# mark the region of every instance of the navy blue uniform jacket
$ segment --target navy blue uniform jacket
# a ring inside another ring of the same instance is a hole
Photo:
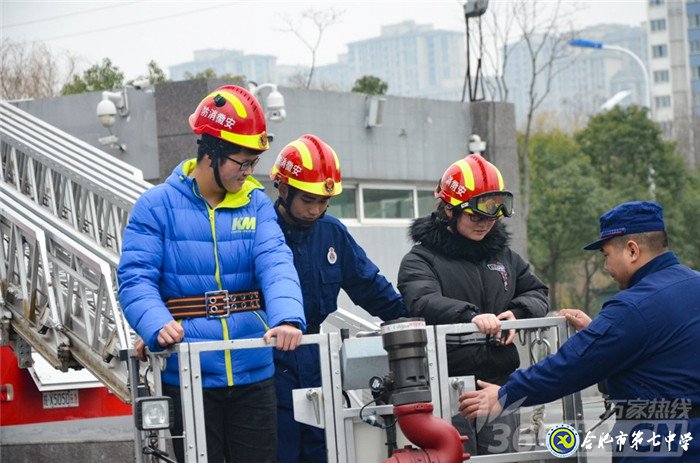
[[[326,214],[307,230],[288,226],[278,214],[278,222],[283,231],[287,245],[293,250],[294,264],[300,279],[307,325],[320,325],[329,314],[337,310],[337,298],[342,287],[354,303],[373,315],[385,320],[390,320],[407,315],[402,298],[348,232],[346,227],[336,218]]]
[[[604,380],[611,400],[689,399],[696,407],[700,406],[700,273],[680,264],[673,252],[669,251],[655,258],[637,271],[631,280],[629,287],[606,301],[600,313],[585,330],[580,331],[567,341],[557,353],[526,369],[514,372],[498,394],[506,407],[523,399],[523,406],[546,403]],[[694,441],[690,444],[695,453],[686,453],[684,461],[700,461],[700,419],[692,419],[690,428]],[[641,461],[651,461],[640,456]]]

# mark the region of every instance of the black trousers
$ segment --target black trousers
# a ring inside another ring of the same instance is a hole
[[[277,430],[276,407],[276,395],[273,378],[264,381],[246,385],[203,389],[203,395],[208,461],[212,463],[272,463],[276,461]],[[163,389],[165,394],[173,398],[175,413],[175,425],[171,430],[172,436],[181,436],[183,432],[182,409],[179,387],[164,384]],[[184,462],[184,439],[172,439],[176,457],[179,462]]]

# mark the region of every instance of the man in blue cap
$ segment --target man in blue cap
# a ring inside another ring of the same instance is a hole
[[[566,309],[560,312],[580,331],[566,342],[557,353],[528,368],[514,372],[502,387],[479,381],[480,390],[467,392],[460,397],[460,413],[469,418],[497,414],[511,405],[528,406],[550,402],[604,380],[607,393],[616,406],[617,422],[614,438],[620,432],[627,435],[621,447],[616,439],[611,445],[615,462],[700,462],[700,320],[700,273],[680,264],[674,253],[669,250],[661,206],[655,203],[637,201],[620,204],[600,217],[600,238],[584,247],[588,250],[600,249],[605,259],[605,268],[622,290],[604,303],[599,316],[592,320],[580,310]]]

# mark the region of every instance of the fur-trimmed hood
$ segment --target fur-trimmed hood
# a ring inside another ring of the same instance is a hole
[[[434,213],[429,216],[415,219],[409,230],[409,237],[417,244],[421,244],[442,255],[461,258],[476,262],[484,261],[497,254],[509,245],[510,235],[501,221],[497,221],[491,231],[480,241],[474,241],[448,230],[447,225],[443,222]]]

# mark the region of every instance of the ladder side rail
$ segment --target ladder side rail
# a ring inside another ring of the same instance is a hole
[[[138,197],[140,188],[135,185],[129,185],[129,179],[115,174],[110,174],[93,165],[85,162],[91,158],[85,157],[78,159],[72,158],[47,142],[36,138],[33,134],[26,134],[19,128],[11,126],[3,127],[0,135],[4,142],[14,146],[19,152],[41,164],[51,167],[53,170],[71,178],[77,183],[87,186],[92,191],[98,192],[105,197],[110,195],[127,203]],[[143,192],[147,188],[143,185]]]
[[[2,287],[5,311],[2,318],[9,318],[16,331],[33,346],[56,368],[65,369],[63,362],[59,355],[59,347],[69,341],[61,332],[61,322],[54,293],[49,287],[50,275],[44,232],[26,223],[3,201],[0,205],[0,232],[2,239],[3,252],[7,250],[3,264],[3,274]],[[43,306],[43,310],[37,311],[37,305]],[[40,273],[35,278],[29,273]],[[41,255],[35,258],[35,252]],[[38,285],[33,288],[30,283]]]
[[[66,369],[68,360],[60,351],[68,346],[72,356],[82,365],[87,368],[123,400],[128,401],[126,365],[118,360],[119,350],[129,348],[128,326],[117,304],[109,265],[69,238],[17,204],[7,205],[3,200],[2,215],[25,230],[35,230],[42,249],[46,256],[42,266],[46,274],[41,279],[42,289],[52,301],[49,305],[55,308],[50,318],[40,324],[47,332],[60,333],[62,343],[48,347],[42,338],[30,335],[28,341],[43,354],[58,347],[58,353],[52,356],[54,367],[56,358],[63,363],[59,368]],[[12,317],[24,320],[24,310],[15,310]],[[63,341],[64,335],[68,342]]]
[[[116,271],[119,261],[119,254],[113,249],[101,246],[80,232],[74,227],[65,227],[65,221],[53,215],[47,215],[34,203],[27,197],[7,188],[0,182],[0,199],[5,203],[15,203],[26,209],[31,210],[45,222],[49,224],[54,228],[60,230],[72,240],[80,244],[109,265],[112,276],[112,284],[116,288]]]
[[[121,234],[128,220],[128,215],[133,203],[130,199],[126,200],[116,198],[112,195],[100,195],[75,183],[72,179],[66,179],[56,188],[51,189],[60,191],[60,195],[50,198],[45,194],[41,200],[37,194],[24,196],[31,199],[49,214],[65,218],[65,222],[73,228],[90,236],[93,241],[110,248],[116,252],[120,252]],[[3,182],[3,186],[9,187],[24,193],[25,187],[17,187],[16,182]],[[46,179],[63,179],[63,177],[56,177],[53,173],[42,176]],[[116,218],[119,223],[113,223]],[[45,192],[45,187],[40,189]]]
[[[22,122],[23,125],[31,127],[36,132],[40,132],[55,137],[62,145],[68,149],[90,152],[97,160],[102,161],[113,170],[118,173],[122,173],[131,177],[135,180],[139,181],[143,180],[143,175],[141,170],[119,159],[114,157],[103,151],[39,119],[27,112],[22,110],[15,106],[4,101],[0,100],[0,117],[4,122],[7,120],[16,120]]]
[[[126,327],[127,323],[116,301],[116,292],[112,282],[110,265],[88,249],[72,239],[60,229],[53,226],[20,204],[14,203],[11,211],[3,205],[2,212],[10,215],[21,216],[25,225],[29,228],[33,225],[43,231],[47,238],[46,242],[50,241],[52,250],[56,248],[60,249],[72,256],[76,267],[72,269],[78,275],[84,278],[76,278],[76,282],[83,288],[87,288],[92,280],[91,290],[93,306],[102,313],[93,315],[97,321],[102,314],[107,314],[114,322],[118,338],[122,344],[121,348],[127,348],[128,339]],[[89,269],[93,274],[89,275],[79,269]],[[95,297],[99,288],[104,288],[99,297]],[[56,265],[60,266],[63,261],[59,259],[55,259]]]
[[[58,135],[47,133],[39,126],[28,126],[20,121],[6,118],[2,118],[2,134],[9,140],[15,140],[20,148],[31,148],[41,152],[51,150],[61,153],[61,159],[68,164],[82,164],[89,159],[92,168],[108,177],[124,179],[124,184],[136,189],[146,187],[148,183],[143,180],[141,175],[134,177],[134,167],[127,170],[113,164],[119,160],[103,152],[107,157],[96,155],[97,149],[89,150],[79,149],[73,146],[66,146]],[[63,136],[69,135],[63,132]]]

